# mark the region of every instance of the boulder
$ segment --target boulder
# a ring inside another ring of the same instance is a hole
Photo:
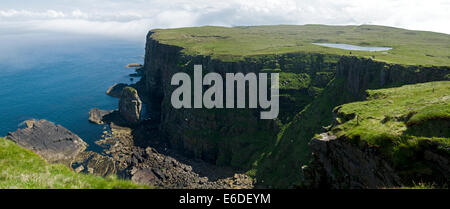
[[[137,90],[131,87],[125,87],[122,92],[119,102],[119,112],[122,118],[126,120],[130,125],[135,125],[139,123],[140,121],[140,115],[142,108],[142,103],[139,97]]]
[[[112,113],[114,111],[112,110],[108,110],[110,111],[105,110],[101,110],[97,108],[94,108],[90,110],[89,115],[89,121],[96,124],[104,124],[103,118],[107,115]]]
[[[107,89],[106,94],[111,96],[113,97],[120,98],[122,90],[129,85],[122,83],[117,84],[117,83],[108,88],[108,91]]]
[[[19,145],[36,153],[46,160],[51,163],[62,163],[68,165],[70,165],[73,159],[80,153],[86,149],[87,145],[80,137],[63,127],[46,120],[29,120],[25,122],[27,128],[19,129],[15,132],[9,132],[7,138],[13,141]]]
[[[114,159],[108,156],[103,155],[90,151],[85,151],[87,152],[80,153],[74,160],[72,167],[76,172],[80,172],[93,174],[99,176],[108,176],[114,174],[117,172]]]

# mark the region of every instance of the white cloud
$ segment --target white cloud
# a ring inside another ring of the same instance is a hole
[[[63,18],[66,16],[63,12],[52,10],[48,10],[41,12],[35,12],[27,10],[19,10],[12,9],[4,11],[0,11],[0,17],[5,18],[19,20],[23,19],[36,18],[42,19],[53,18]]]
[[[29,2],[28,7],[19,6],[21,0],[15,0],[19,3],[10,3],[6,9],[0,9],[0,26],[10,23],[25,25],[29,24],[29,29],[90,34],[100,34],[133,38],[143,38],[148,30],[152,28],[165,28],[210,25],[232,26],[237,25],[284,24],[332,24],[336,25],[355,24],[377,24],[419,30],[429,30],[439,32],[450,33],[450,26],[448,22],[450,18],[450,2],[442,0],[429,0],[425,1],[417,0],[375,0],[371,1],[351,0],[251,0],[242,1],[180,0],[171,1],[161,0],[133,0],[125,1],[105,0],[93,1],[81,0],[65,1],[45,0],[35,5]]]

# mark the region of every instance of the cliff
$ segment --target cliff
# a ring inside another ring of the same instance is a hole
[[[329,81],[334,75],[335,61],[338,57],[315,54],[289,54],[277,56],[267,55],[269,56],[250,57],[243,61],[229,62],[213,59],[208,56],[191,56],[183,54],[179,47],[162,44],[152,38],[152,32],[148,34],[147,50],[144,68],[146,84],[151,102],[152,112],[159,113],[161,131],[165,134],[170,145],[190,156],[201,158],[210,162],[225,165],[232,165],[237,167],[248,168],[255,159],[265,150],[273,144],[282,121],[288,121],[290,117],[312,100]],[[260,72],[287,71],[280,74],[281,90],[280,104],[281,108],[279,120],[260,120],[258,110],[250,109],[217,110],[195,109],[173,109],[170,103],[170,96],[175,87],[169,84],[172,75],[178,72],[186,72],[192,75],[193,64],[203,64],[203,73],[216,72],[222,75],[231,72],[238,73]]]
[[[444,82],[435,82],[407,85],[401,87],[367,91],[368,96],[366,100],[342,105],[335,108],[335,122],[329,132],[318,135],[311,140],[310,145],[313,155],[313,160],[309,166],[303,168],[307,181],[308,186],[332,188],[377,188],[398,187],[402,185],[413,186],[419,183],[423,183],[437,187],[443,187],[448,186],[450,170],[450,149],[449,145],[450,131],[450,81]]]
[[[323,132],[325,127],[333,123],[332,108],[345,103],[363,100],[366,96],[366,90],[393,87],[409,84],[449,79],[450,69],[445,63],[435,59],[428,60],[422,65],[404,64],[415,59],[399,52],[391,54],[355,52],[351,55],[335,49],[326,50],[313,48],[305,48],[303,42],[287,51],[285,46],[279,46],[274,42],[270,50],[261,46],[267,44],[258,42],[256,36],[254,41],[261,45],[248,45],[247,40],[238,41],[235,34],[250,34],[252,29],[239,28],[239,32],[226,30],[222,28],[207,28],[191,28],[175,30],[157,30],[149,32],[147,39],[143,80],[145,88],[139,91],[147,92],[142,101],[148,101],[149,110],[154,114],[153,120],[158,121],[163,140],[172,147],[191,157],[199,158],[218,165],[228,165],[245,170],[256,179],[259,185],[265,187],[291,187],[295,185],[305,185],[301,166],[308,165],[311,159],[311,151],[308,144],[315,134]],[[259,110],[255,109],[174,109],[170,103],[170,96],[175,87],[170,84],[171,76],[178,72],[185,72],[192,76],[194,63],[203,65],[203,73],[216,72],[222,75],[231,72],[280,72],[280,114],[277,120],[259,120]],[[288,32],[296,32],[282,28],[278,33],[284,35]],[[375,155],[369,153],[367,159],[371,160]],[[393,31],[404,35],[405,30]],[[445,41],[449,37],[438,35]],[[239,49],[230,49],[229,44]],[[353,30],[363,31],[362,27]],[[374,31],[382,30],[375,26]],[[269,35],[277,33],[271,30]],[[433,67],[432,63],[441,63]],[[391,31],[382,27],[383,31]],[[353,153],[360,153],[356,149]],[[384,59],[392,62],[381,61]]]

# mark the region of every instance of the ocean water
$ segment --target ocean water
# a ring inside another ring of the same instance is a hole
[[[322,46],[336,48],[348,50],[363,51],[386,51],[391,49],[393,48],[385,47],[369,47],[361,46],[346,44],[327,43],[313,43],[313,44]]]
[[[131,83],[140,79],[135,77],[135,81],[130,81],[129,74],[135,71],[124,67],[129,63],[143,63],[144,47],[144,41],[134,41],[105,37],[47,33],[0,33],[0,136],[6,136],[8,132],[13,131],[20,127],[22,122],[29,119],[46,119],[67,128],[78,135],[90,145],[88,149],[95,150],[100,149],[93,143],[102,136],[104,126],[92,124],[88,121],[89,109],[96,107],[102,109],[118,109],[118,99],[104,94],[109,86],[119,82]]]

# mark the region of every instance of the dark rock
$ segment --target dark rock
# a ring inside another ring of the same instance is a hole
[[[308,188],[330,188],[337,189],[350,188],[355,189],[378,188],[389,188],[401,186],[401,180],[393,168],[373,150],[368,147],[361,147],[351,144],[347,140],[338,138],[336,136],[323,133],[320,137],[311,139],[310,148],[313,154],[313,160],[309,165],[302,168],[305,179],[304,185]]]
[[[140,121],[140,115],[142,108],[142,103],[139,97],[137,90],[131,87],[127,87],[123,89],[119,102],[119,112],[120,114],[126,121],[132,125],[137,125]]]
[[[105,116],[113,112],[112,110],[106,111],[108,110],[101,110],[97,108],[94,108],[90,110],[89,115],[89,121],[93,123],[99,124],[103,124],[104,122],[103,120],[104,116]]]
[[[117,83],[113,85],[106,91],[106,94],[111,96],[113,97],[120,98],[121,94],[123,89],[129,85],[122,83],[117,84]]]
[[[132,176],[131,180],[134,182],[145,182],[146,185],[151,186],[156,186],[160,184],[161,182],[157,176],[151,171],[152,170],[147,168],[145,169],[136,169],[133,173],[132,171]]]
[[[55,124],[46,120],[30,120],[26,122],[27,127],[23,129],[19,129],[15,132],[10,132],[7,137],[9,139],[13,141],[19,145],[36,153],[49,162],[54,163],[62,163],[70,166],[72,160],[80,153],[86,149],[87,145],[81,138],[67,129],[59,125],[55,125]]]
[[[92,174],[100,176],[106,176],[117,173],[116,172],[116,168],[114,160],[110,157],[101,155],[97,153],[90,151],[86,152],[83,152],[78,155],[77,156],[74,160],[73,165],[72,163],[72,168],[74,168],[76,172],[83,172]]]

